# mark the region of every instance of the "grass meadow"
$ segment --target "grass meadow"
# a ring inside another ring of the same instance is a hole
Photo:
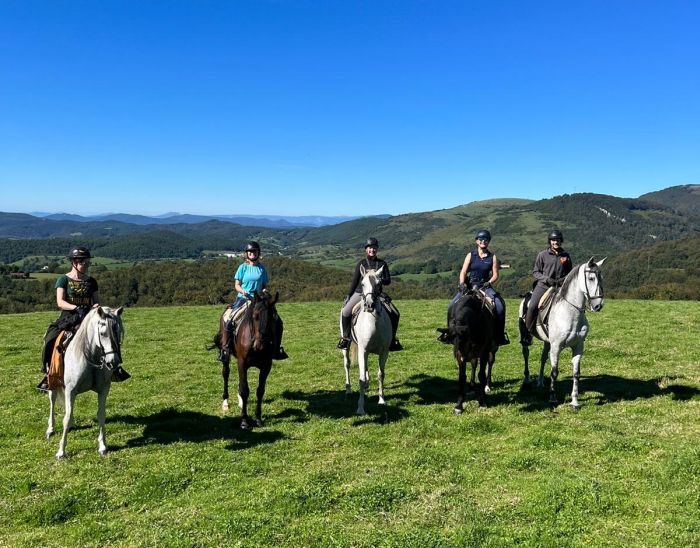
[[[544,390],[521,387],[522,368],[520,346],[516,342],[498,352],[488,410],[479,410],[472,398],[461,417],[453,415],[457,370],[449,347],[435,342],[435,328],[444,323],[446,301],[397,301],[402,317],[399,335],[407,350],[390,355],[386,372],[387,407],[378,408],[376,396],[376,358],[371,358],[372,392],[365,417],[354,416],[357,395],[345,398],[341,353],[335,349],[339,303],[280,304],[279,309],[285,321],[285,346],[292,359],[274,365],[263,408],[266,425],[247,433],[239,430],[238,407],[222,415],[220,368],[214,353],[203,350],[217,326],[220,307],[137,308],[125,310],[124,364],[134,378],[112,387],[107,407],[107,458],[97,456],[96,395],[83,393],[76,402],[76,430],[69,436],[67,460],[55,462],[58,437],[45,441],[48,399],[36,391],[42,333],[56,313],[38,313],[0,316],[0,545],[257,546],[621,546],[698,546],[700,540],[700,302],[607,301],[602,313],[588,315],[592,328],[582,362],[581,411],[573,412],[565,403],[550,411]],[[565,353],[557,389],[562,402],[571,390],[569,351]],[[509,334],[515,340],[514,301],[509,301]],[[537,363],[541,345],[535,342],[532,362]]]

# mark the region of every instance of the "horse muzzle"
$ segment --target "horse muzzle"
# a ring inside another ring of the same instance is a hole
[[[604,303],[602,298],[598,299],[593,299],[591,302],[591,310],[594,312],[598,312],[602,310]]]

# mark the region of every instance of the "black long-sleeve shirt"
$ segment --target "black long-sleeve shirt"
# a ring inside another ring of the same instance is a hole
[[[386,262],[378,258],[371,260],[368,257],[359,262],[356,266],[351,284],[348,293],[348,297],[352,296],[353,293],[362,293],[361,283],[360,285],[361,277],[360,269],[362,265],[367,269],[378,270],[383,266],[384,268],[381,274],[380,281],[380,292],[383,285],[390,285],[391,279],[389,268]]]

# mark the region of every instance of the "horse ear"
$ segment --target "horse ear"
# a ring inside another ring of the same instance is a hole
[[[365,265],[360,265],[360,273],[363,278],[366,274],[366,270],[364,266]]]
[[[268,300],[268,304],[271,306],[275,305],[278,301],[279,297],[279,292],[277,291],[274,296],[275,297],[269,297]]]
[[[104,318],[105,314],[102,307],[100,306],[98,306],[97,309],[97,311],[100,317]]]
[[[592,256],[587,263],[589,267],[591,267],[595,266],[594,256]]]
[[[601,260],[597,262],[596,261],[596,265],[600,268],[603,264],[605,261],[607,257],[606,257]]]
[[[384,265],[382,265],[375,273],[376,276],[379,277],[380,277],[382,272],[384,268]]]
[[[125,307],[121,306],[120,307],[116,309],[116,315],[119,316],[123,313],[124,308]]]

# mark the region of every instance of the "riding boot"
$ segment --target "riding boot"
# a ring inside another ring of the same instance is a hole
[[[403,350],[404,349],[402,345],[398,339],[394,337],[390,345],[389,350],[390,352],[399,351]]]
[[[442,332],[437,338],[436,340],[444,344],[453,344],[453,340],[447,332]]]
[[[227,321],[226,323],[222,317],[220,323],[219,344],[220,348],[219,361],[224,362],[228,357],[230,332]]]
[[[499,318],[496,322],[495,333],[496,331],[496,341],[499,346],[504,346],[510,344],[509,338],[505,329],[505,318]]]
[[[349,315],[348,317],[341,315],[342,335],[337,345],[337,349],[346,349],[350,347],[351,339],[350,341],[351,321],[352,319]]]
[[[112,382],[122,382],[128,380],[131,376],[123,367],[117,366],[112,373]]]

